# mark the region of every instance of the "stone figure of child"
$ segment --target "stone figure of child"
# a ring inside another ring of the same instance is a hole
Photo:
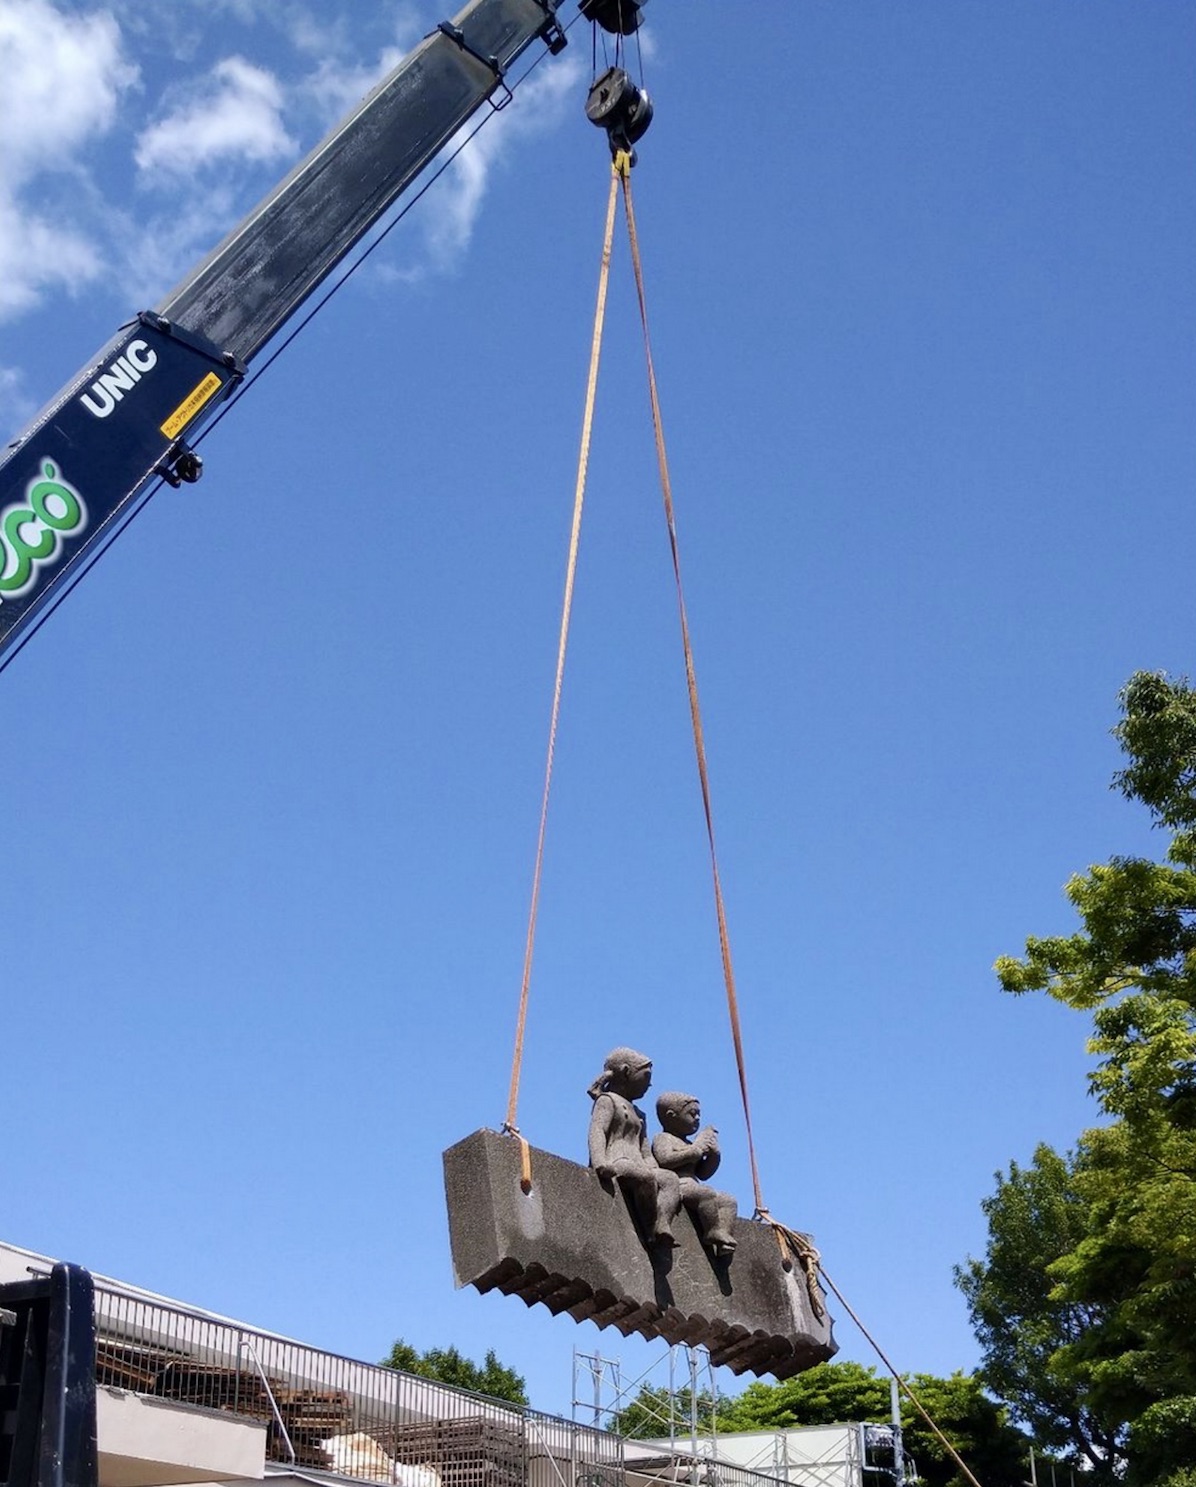
[[[594,1102],[588,1138],[590,1164],[601,1179],[615,1179],[631,1199],[634,1210],[650,1245],[671,1246],[676,1244],[671,1225],[681,1205],[681,1181],[675,1172],[657,1163],[649,1146],[645,1116],[633,1103],[651,1086],[652,1061],[634,1050],[620,1046],[607,1055],[603,1071],[587,1091]]]
[[[709,1126],[700,1129],[700,1104],[697,1098],[680,1092],[665,1092],[658,1097],[656,1109],[663,1130],[652,1141],[652,1153],[659,1167],[675,1173],[679,1178],[681,1202],[693,1217],[702,1240],[716,1256],[730,1256],[736,1248],[733,1226],[738,1211],[735,1197],[707,1186],[705,1182],[718,1168],[721,1158],[717,1130]]]

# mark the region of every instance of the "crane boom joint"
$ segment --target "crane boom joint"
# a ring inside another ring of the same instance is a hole
[[[488,100],[496,111],[503,109],[513,100],[513,95],[505,80],[505,73],[497,58],[492,55],[488,56],[478,50],[469,42],[461,28],[448,21],[441,21],[436,29],[457,45],[461,50],[474,58],[492,71],[496,80],[496,85],[502,89],[502,95],[500,102],[495,102],[492,95]]]

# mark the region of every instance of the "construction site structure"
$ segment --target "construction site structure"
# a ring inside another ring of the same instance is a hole
[[[647,1487],[700,1482],[705,1487],[838,1487],[824,1474],[792,1471],[783,1479],[746,1465],[687,1452],[681,1444],[625,1440],[608,1429],[482,1396],[380,1365],[356,1360],[0,1242],[0,1487],[78,1487],[90,1471],[97,1487],[180,1487],[187,1483],[238,1484],[270,1480],[277,1487],[311,1487],[312,1481],[385,1487]]]

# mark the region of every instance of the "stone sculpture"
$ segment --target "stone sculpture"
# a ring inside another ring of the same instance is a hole
[[[665,1131],[650,1145],[643,1113],[635,1104],[651,1086],[652,1060],[630,1048],[616,1048],[592,1086],[588,1168],[498,1132],[479,1130],[443,1154],[455,1283],[497,1292],[629,1335],[708,1347],[713,1364],[783,1379],[830,1359],[837,1349],[817,1279],[817,1254],[807,1237],[736,1217],[735,1200],[705,1185],[720,1163],[716,1131],[700,1127],[700,1105],[692,1095],[661,1095],[657,1108]],[[684,1204],[693,1222],[673,1224]]]
[[[652,1141],[651,1152],[658,1166],[677,1175],[680,1187],[681,1203],[692,1216],[700,1237],[715,1257],[729,1259],[737,1246],[732,1230],[738,1211],[735,1197],[705,1185],[722,1161],[717,1130],[711,1126],[701,1127],[700,1103],[696,1097],[678,1092],[665,1092],[658,1097],[656,1106],[658,1118],[663,1129]]]
[[[602,1072],[587,1090],[594,1103],[588,1138],[590,1165],[602,1181],[615,1181],[629,1198],[634,1213],[649,1246],[667,1248],[676,1244],[671,1225],[682,1203],[682,1183],[676,1172],[658,1163],[648,1142],[645,1116],[633,1102],[645,1094],[651,1083],[652,1060],[630,1048],[618,1047],[607,1056]]]
[[[444,1160],[455,1283],[522,1299],[528,1305],[647,1339],[708,1347],[712,1362],[740,1373],[786,1378],[833,1357],[836,1351],[831,1323],[822,1307],[815,1310],[802,1265],[784,1266],[774,1229],[739,1217],[733,1227],[738,1245],[732,1265],[716,1263],[691,1222],[676,1223],[676,1247],[646,1246],[615,1183],[601,1183],[594,1170],[535,1147],[530,1148],[531,1191],[523,1189],[520,1144],[510,1136],[480,1129],[447,1151]]]

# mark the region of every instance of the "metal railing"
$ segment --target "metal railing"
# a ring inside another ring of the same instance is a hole
[[[633,1487],[639,1487],[643,1484],[656,1484],[660,1487],[685,1484],[689,1487],[829,1487],[825,1481],[812,1472],[808,1476],[795,1474],[788,1479],[773,1477],[753,1469],[709,1455],[673,1450],[645,1459],[633,1450],[628,1453],[625,1465],[626,1480]],[[845,1483],[836,1481],[832,1487],[845,1487]]]
[[[262,1422],[266,1427],[266,1459],[270,1463],[402,1487],[624,1487],[621,1443],[615,1436],[393,1369],[357,1361],[145,1297],[96,1286],[97,1383]]]
[[[659,1454],[600,1429],[492,1399],[383,1366],[356,1361],[151,1298],[97,1285],[95,1295],[97,1383],[261,1422],[266,1428],[266,1460],[277,1468],[319,1472],[394,1487],[667,1487],[783,1487],[773,1478],[750,1469],[675,1452]]]

